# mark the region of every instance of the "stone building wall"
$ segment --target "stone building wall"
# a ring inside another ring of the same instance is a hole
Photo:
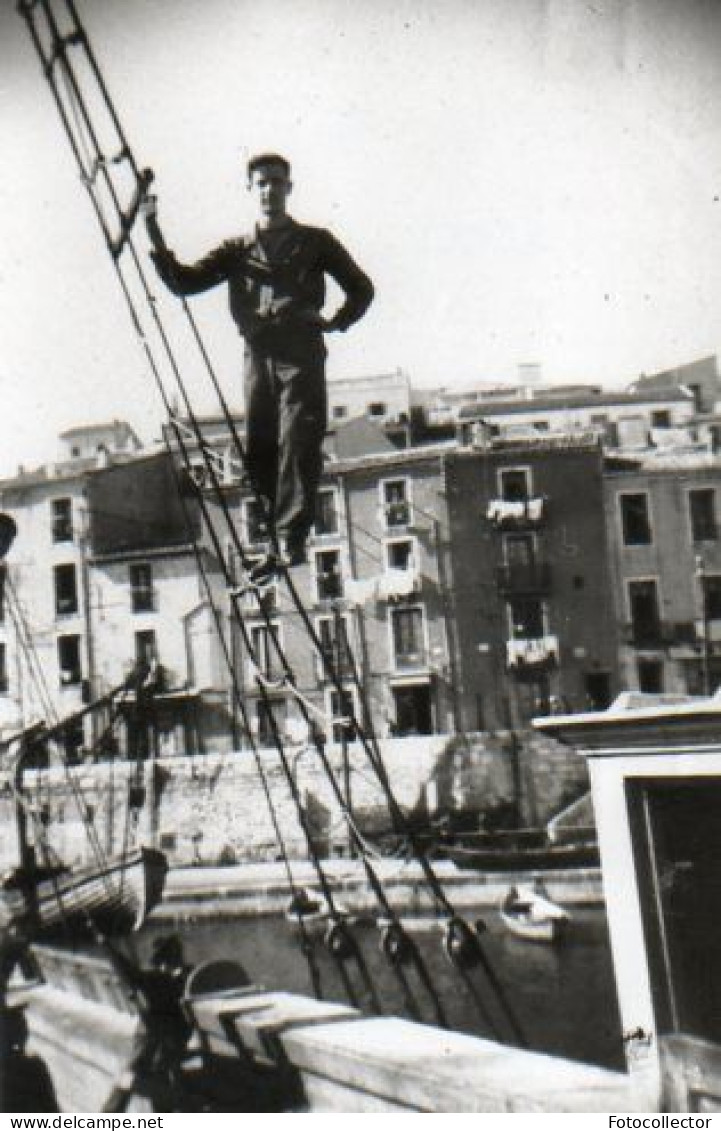
[[[27,772],[25,786],[33,826],[45,828],[49,843],[66,863],[92,860],[92,849],[78,804],[81,800],[88,820],[92,820],[101,852],[114,853],[133,842],[155,843],[167,851],[172,864],[214,864],[278,858],[281,850],[252,753],[169,758],[142,764],[139,772],[129,763],[90,765],[64,772],[60,769]],[[550,739],[525,731],[514,741],[509,734],[479,734],[463,738],[440,736],[388,740],[382,743],[382,758],[396,797],[406,815],[421,826],[445,817],[471,828],[507,826],[519,787],[522,825],[541,825],[587,789],[584,759]],[[308,822],[321,853],[343,850],[348,841],[346,823],[315,749],[288,748],[287,755]],[[362,748],[353,743],[348,755],[352,810],[359,828],[370,836],[392,831],[388,808],[374,772]],[[286,850],[291,857],[305,856],[307,851],[290,788],[276,752],[264,749],[259,755]],[[0,794],[0,863],[4,868],[16,861],[17,845],[13,815],[15,801],[7,785]],[[343,756],[339,746],[326,749],[343,797]],[[129,784],[138,805],[128,807]]]

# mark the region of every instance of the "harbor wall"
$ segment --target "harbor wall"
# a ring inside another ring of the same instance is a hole
[[[67,864],[93,859],[93,839],[101,852],[113,853],[137,842],[152,843],[165,850],[172,864],[234,864],[249,860],[272,860],[280,857],[280,837],[290,857],[307,856],[306,840],[286,775],[276,751],[262,750],[255,756],[250,752],[160,759],[139,764],[103,763],[26,772],[24,787],[31,834],[45,837]],[[396,798],[407,817],[420,828],[445,819],[458,827],[494,829],[519,824],[542,825],[587,789],[585,761],[550,738],[524,732],[516,737],[506,733],[388,739],[381,743],[382,760]],[[340,806],[349,781],[352,816],[361,832],[371,837],[391,833],[392,825],[382,789],[362,747],[353,742],[345,755],[340,746],[330,744],[325,752],[338,786],[334,793],[316,748],[288,747],[285,754],[308,826],[320,855],[342,854],[348,844],[348,827]],[[7,776],[0,795],[0,864],[5,868],[16,861],[15,800]],[[271,817],[263,783],[272,799],[276,825]]]

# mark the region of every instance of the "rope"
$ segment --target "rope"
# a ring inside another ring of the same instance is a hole
[[[88,173],[54,80],[53,65],[58,60],[97,159],[93,169],[107,189],[121,225],[121,241],[113,241],[94,192],[94,183],[87,186],[134,324],[169,416],[171,408],[164,385],[118,261],[120,252],[127,245],[168,361],[187,410],[192,432],[202,456],[239,560],[246,567],[247,560],[203,436],[192,408],[185,384],[150,290],[130,233],[137,210],[129,216],[123,212],[86,106],[65,52],[66,43],[59,34],[47,0],[39,0],[51,31],[54,55],[47,61],[33,23],[31,6],[21,0],[20,10],[26,20],[56,102],[78,164],[87,181]],[[406,830],[410,844],[439,907],[450,916],[453,910],[432,868],[418,846],[392,790],[372,728],[370,715],[365,704],[366,726],[372,729],[368,736],[350,711],[355,730],[383,790],[395,826]],[[285,570],[285,579],[294,604],[331,682],[344,703],[346,693],[341,676],[325,652],[289,574]],[[183,298],[182,305],[219,399],[225,419],[242,462],[246,466],[245,455],[235,424],[190,310]],[[255,677],[287,778],[288,768],[268,697],[268,688]],[[383,890],[362,847],[358,844],[367,878],[380,903],[395,920]],[[283,652],[271,631],[271,638],[286,670],[286,684],[296,697],[308,725],[309,720],[304,698],[296,694],[296,683]],[[343,811],[347,808],[321,743],[315,742],[325,772]],[[231,604],[250,656],[252,651],[243,619],[237,607],[236,599],[232,598]],[[136,179],[136,204],[150,180],[132,164]],[[69,8],[75,22],[76,40],[87,49],[87,38],[81,28],[73,5]],[[112,105],[93,58],[92,63],[107,105]],[[307,839],[308,833],[291,777],[290,784]],[[362,696],[357,668],[353,659],[354,681]],[[125,156],[131,152],[119,130]],[[265,509],[263,499],[257,499],[263,513]],[[268,624],[267,612],[261,606],[261,611]],[[222,550],[217,556],[223,561]]]
[[[231,653],[226,643],[221,620],[221,615],[213,598],[213,593],[203,559],[196,541],[192,539],[194,553],[208,601],[215,621],[217,634],[224,656],[236,707],[240,714],[245,731],[249,738],[253,757],[278,845],[293,901],[299,893],[299,888],[295,881],[287,849],[265,770],[257,746],[254,741]],[[299,912],[297,917],[301,940],[301,949],[306,958],[314,992],[317,998],[322,999],[322,988],[320,971],[315,960],[313,948],[303,917]],[[188,531],[192,534],[192,526],[189,511],[179,481],[177,469],[166,436],[166,443]]]

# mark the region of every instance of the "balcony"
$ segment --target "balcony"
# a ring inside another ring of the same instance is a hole
[[[418,650],[412,651],[395,652],[393,659],[394,667],[394,672],[399,673],[414,672],[426,670],[429,665],[428,657],[425,648],[419,648]]]
[[[385,503],[383,508],[386,528],[390,529],[405,528],[412,524],[411,504],[403,499]]]
[[[332,645],[322,647],[320,655],[317,650],[314,656],[315,672],[317,681],[321,683],[329,681],[328,665],[336,678],[345,680],[354,678],[356,670],[352,656],[346,648],[343,654],[339,659],[337,648]]]
[[[366,578],[346,580],[344,596],[354,605],[364,605],[387,601],[397,601],[417,595],[421,588],[421,576],[416,566],[406,569],[388,569],[382,574]]]
[[[146,612],[152,612],[157,611],[157,603],[154,589],[138,588],[136,589],[131,589],[131,605],[133,613]]]
[[[504,595],[537,594],[547,594],[551,587],[551,564],[546,561],[529,562],[506,564],[498,567],[496,573],[496,581],[499,592]]]
[[[74,615],[78,613],[78,603],[77,596],[58,596],[56,599],[56,613],[57,617]]]
[[[644,622],[640,621],[635,623],[630,623],[623,626],[622,636],[625,643],[635,648],[640,649],[656,650],[667,647],[690,646],[696,645],[703,637],[703,627],[702,622],[670,622],[652,621]]]
[[[513,639],[506,642],[506,654],[507,666],[509,670],[519,675],[535,676],[549,670],[557,665],[559,660],[559,642],[557,636],[548,634],[541,637],[531,638]]]
[[[539,496],[522,500],[514,501],[503,499],[494,499],[489,502],[486,513],[487,520],[497,529],[502,530],[530,529],[542,526],[545,521],[548,501],[544,496]]]

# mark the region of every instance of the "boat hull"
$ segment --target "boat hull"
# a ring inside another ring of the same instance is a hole
[[[167,868],[167,860],[162,852],[146,847],[141,847],[119,857],[109,859],[100,865],[70,870],[40,881],[31,892],[26,886],[5,888],[0,894],[0,930],[13,930],[33,938],[57,935],[71,929],[74,934],[99,930],[107,934],[127,933],[140,927],[151,910],[161,900]]]
[[[502,922],[509,932],[520,938],[532,941],[550,943],[560,940],[565,933],[567,926],[567,919],[551,919],[533,922],[508,912],[500,911],[499,914]]]

